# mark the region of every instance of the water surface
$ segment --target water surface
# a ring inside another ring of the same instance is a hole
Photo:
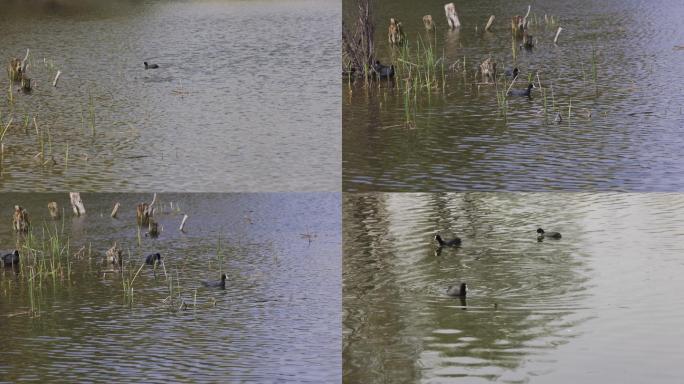
[[[347,194],[343,202],[344,237],[343,286],[343,381],[349,383],[466,383],[495,382],[515,383],[641,382],[674,383],[682,374],[684,332],[679,324],[684,311],[684,300],[681,296],[684,246],[684,194],[468,193],[464,194]],[[432,239],[436,231],[463,238],[463,247],[438,251]],[[444,295],[447,286],[466,281],[470,287],[466,302]],[[535,229],[539,226],[562,233],[562,240],[537,242]]]
[[[416,128],[406,128],[403,91],[384,83],[367,90],[360,84],[343,83],[343,187],[345,191],[459,191],[482,190],[544,191],[553,190],[602,191],[681,191],[684,187],[682,145],[684,73],[675,69],[684,57],[684,50],[675,49],[675,45],[684,45],[683,3],[671,0],[647,1],[548,1],[532,4],[532,16],[537,22],[529,31],[538,41],[532,52],[519,51],[513,59],[510,16],[526,13],[528,2],[462,1],[457,4],[462,27],[453,33],[447,29],[442,1],[378,1],[375,9],[377,55],[382,62],[398,64],[398,51],[387,46],[387,27],[390,16],[400,19],[413,52],[419,39],[432,44],[437,56],[446,56],[446,88],[421,93],[410,110]],[[529,75],[538,72],[542,83],[548,91],[546,116],[540,90],[533,90],[532,98],[510,98],[505,118],[500,112],[494,87],[477,84],[474,79],[476,68],[490,53],[501,69],[518,65],[522,79],[515,86],[523,89]],[[544,24],[544,15],[553,16],[563,28],[557,46],[552,43],[557,26]],[[431,13],[437,24],[437,32],[427,34],[421,16]],[[344,18],[350,20],[354,13],[353,1],[344,1]],[[496,16],[493,33],[483,33],[485,22],[492,14]],[[592,52],[596,54],[597,82],[592,81]],[[552,111],[560,111],[564,120],[560,125],[554,124]],[[459,64],[458,71],[448,71],[448,65]],[[462,72],[464,56],[466,60],[466,77]]]
[[[339,21],[340,7],[335,1],[286,1],[206,1],[84,2],[89,6],[75,6],[78,2],[65,1],[66,7],[41,11],[20,9],[0,15],[0,35],[4,36],[0,54],[3,64],[13,56],[23,58],[27,48],[31,49],[29,73],[36,87],[29,96],[15,92],[13,104],[8,101],[8,76],[0,76],[2,122],[15,121],[6,136],[0,191],[50,191],[56,188],[86,191],[148,191],[154,189],[181,191],[339,191],[341,162],[339,76],[330,69],[339,67]],[[51,152],[58,164],[43,166],[32,157],[40,151],[40,135],[32,124],[24,130],[23,119],[36,117],[44,136],[50,131],[50,148],[45,138],[46,153]],[[160,69],[144,71],[143,60],[160,65]],[[63,71],[56,89],[50,86],[57,70]]]
[[[46,226],[68,238],[72,277],[61,274],[36,281],[33,297],[37,313],[31,317],[31,291],[24,274],[17,275],[10,269],[0,269],[0,382],[28,381],[153,382],[339,382],[341,377],[340,344],[341,283],[340,194],[161,194],[158,198],[161,210],[155,216],[163,230],[158,239],[143,237],[138,244],[134,204],[151,201],[152,195],[116,194],[82,194],[88,214],[78,219],[70,214],[56,223],[49,219],[46,205],[51,199],[66,207],[69,196],[41,194],[0,194],[0,215],[10,217],[13,204],[22,204],[31,214],[34,234],[40,238]],[[161,252],[165,269],[143,268],[135,281],[132,304],[124,295],[122,275],[102,263],[105,251],[115,240],[124,251],[127,274],[138,269],[147,253]],[[0,229],[0,249],[12,249],[17,240],[6,219]],[[200,280],[217,280],[222,271],[229,277],[225,291],[201,287]],[[109,214],[115,201],[122,203],[117,220],[110,218]],[[177,229],[184,213],[189,215],[184,234]],[[173,286],[175,306],[168,305],[169,285]],[[83,245],[90,256],[74,256]],[[187,303],[187,309],[180,308],[180,299]]]

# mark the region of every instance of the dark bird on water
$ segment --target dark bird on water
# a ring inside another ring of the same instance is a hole
[[[146,257],[145,263],[148,265],[154,265],[157,263],[161,263],[161,257],[160,253],[156,253],[148,255]]]
[[[14,250],[14,251],[1,256],[2,262],[4,266],[14,266],[19,264],[19,254],[18,250]]]
[[[448,287],[447,290],[446,294],[449,296],[456,297],[465,298],[467,293],[467,287],[466,283],[461,283],[460,286],[455,285],[451,286]]]
[[[220,281],[202,281],[202,285],[206,287],[211,287],[216,288],[225,289],[226,274],[222,274],[221,277]]]
[[[438,243],[439,246],[442,247],[446,246],[449,247],[453,247],[461,245],[461,239],[457,237],[454,238],[449,240],[445,240],[438,234],[436,234],[434,238]]]
[[[557,239],[561,239],[561,233],[557,232],[549,232],[545,231],[541,228],[538,228],[537,231],[539,240],[546,238]]]

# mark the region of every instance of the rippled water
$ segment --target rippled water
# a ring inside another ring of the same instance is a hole
[[[334,1],[291,1],[174,1],[118,2],[101,6],[74,7],[75,2],[58,12],[17,11],[0,15],[1,57],[3,65],[13,56],[23,58],[27,47],[31,49],[30,73],[36,89],[29,95],[14,92],[14,103],[8,103],[8,76],[0,76],[2,122],[6,123],[12,116],[15,122],[4,139],[5,151],[0,184],[0,191],[50,191],[56,188],[94,191],[170,189],[181,191],[335,191],[340,189],[340,77],[330,69],[339,67],[340,5]],[[40,151],[39,139],[33,124],[24,130],[23,119],[36,119],[45,136],[49,129],[56,166],[43,166],[32,157]],[[160,69],[144,71],[143,61],[160,64]],[[63,71],[56,89],[50,85],[57,70]],[[95,121],[94,136],[90,121]]]
[[[533,90],[533,98],[510,99],[506,119],[500,114],[494,87],[473,85],[473,74],[478,64],[490,54],[499,64],[499,68],[513,65],[510,16],[526,13],[528,2],[459,1],[457,5],[462,26],[459,32],[448,32],[441,1],[399,1],[380,1],[376,8],[376,42],[380,61],[388,64],[398,54],[387,46],[387,27],[390,17],[398,17],[414,51],[419,32],[424,42],[436,40],[437,56],[445,55],[447,66],[466,57],[467,77],[460,71],[446,73],[446,89],[423,94],[417,99],[416,128],[405,128],[404,93],[384,84],[366,91],[361,84],[343,84],[343,187],[345,191],[425,191],[511,190],[522,191],[577,190],[680,191],[684,186],[681,130],[684,122],[681,106],[684,99],[684,73],[676,68],[684,57],[684,50],[674,49],[675,45],[684,45],[683,3],[671,0],[647,1],[548,1],[532,4],[532,12],[541,24],[530,31],[539,40],[533,52],[518,52],[517,63],[523,79],[538,70],[545,88],[553,87],[553,99],[548,99],[549,111],[552,103],[562,112],[564,120],[559,126],[543,114],[543,100],[538,90]],[[556,29],[542,23],[545,14],[559,18],[563,29],[557,46],[552,45]],[[436,34],[427,35],[421,21],[424,14],[432,14],[438,26]],[[482,33],[484,26],[490,14],[496,15],[494,33]],[[597,83],[592,80],[592,52],[596,49]],[[344,17],[353,15],[353,2],[344,2]]]
[[[538,382],[543,383],[613,382],[630,383],[653,382],[663,383],[676,382],[684,372],[682,368],[684,332],[680,324],[684,309],[681,295],[684,245],[684,194],[471,193],[463,194],[346,194],[343,203],[343,306],[343,339],[344,383]],[[431,239],[437,231],[455,234],[463,239],[462,247],[438,252]],[[445,295],[446,287],[463,281],[470,285],[466,303]],[[537,242],[535,230],[538,226],[562,232],[562,240]]]
[[[134,204],[151,200],[151,195],[113,194],[82,194],[88,214],[80,219],[69,216],[55,225],[69,237],[72,256],[82,245],[92,248],[92,259],[71,257],[72,280],[44,278],[33,296],[40,315],[29,317],[30,299],[28,281],[8,268],[0,271],[0,381],[88,381],[200,382],[339,382],[341,375],[340,347],[341,283],[340,194],[165,194],[158,196],[165,212],[155,215],[164,230],[158,239],[143,238],[138,246]],[[114,240],[123,248],[131,270],[136,271],[146,253],[161,252],[169,279],[160,268],[155,275],[150,267],[142,270],[134,283],[134,300],[131,306],[124,297],[122,277],[116,273],[103,274],[102,255]],[[54,226],[47,214],[46,204],[53,199],[65,207],[69,196],[38,194],[1,194],[0,215],[9,218],[13,204],[22,204],[30,212],[35,233],[41,236],[43,225]],[[229,276],[225,292],[199,286],[200,280],[219,278],[219,267]],[[169,294],[169,280],[189,306],[187,310],[166,306],[163,301]],[[0,249],[14,248],[15,239],[7,219],[0,227]],[[108,217],[114,201],[122,202],[118,220]],[[177,230],[183,213],[189,213],[185,235]],[[218,251],[219,240],[224,261],[219,266]],[[180,211],[169,209],[172,202]]]

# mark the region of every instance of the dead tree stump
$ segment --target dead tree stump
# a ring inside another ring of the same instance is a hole
[[[431,15],[427,15],[423,16],[423,22],[426,29],[430,31],[435,29],[434,23]]]
[[[83,203],[80,196],[80,193],[76,192],[71,192],[70,195],[70,201],[73,211],[76,216],[80,216],[86,213],[86,211]]]
[[[511,22],[511,26],[513,35],[518,38],[522,38],[528,27],[528,18],[531,8],[528,4],[528,9],[525,16],[517,15],[512,17]]]
[[[456,9],[454,3],[449,3],[444,6],[445,12],[447,18],[448,24],[451,29],[459,28],[461,24],[458,17]]]
[[[116,218],[118,211],[119,207],[120,209],[120,204],[118,201],[114,206],[112,211],[110,215],[112,218]]]
[[[15,205],[14,209],[13,220],[13,228],[15,232],[24,233],[28,233],[30,225],[30,221],[28,212],[25,209],[18,205]]]
[[[485,31],[488,32],[489,32],[492,25],[495,19],[495,15],[491,15],[485,27]]]
[[[137,205],[136,210],[136,216],[137,222],[139,226],[144,226],[149,225],[150,213],[149,205],[146,203],[142,203]]]
[[[21,81],[22,77],[22,71],[21,60],[17,58],[12,58],[9,63],[8,66],[8,75],[11,81],[17,81],[15,82]]]
[[[117,243],[115,242],[113,246],[109,249],[106,252],[106,261],[109,263],[117,265],[122,265],[123,259],[122,255],[123,253],[121,249],[117,247]]]
[[[496,66],[497,66],[496,62],[491,59],[491,57],[486,58],[480,65],[480,70],[482,77],[482,81],[486,83],[490,81],[496,81]]]
[[[52,219],[57,219],[60,217],[60,213],[58,208],[58,204],[57,203],[53,201],[48,204],[48,208],[50,215]]]
[[[403,43],[404,39],[404,35],[401,22],[400,22],[394,18],[390,18],[390,24],[388,28],[388,39],[390,44],[395,45],[399,45]]]
[[[29,78],[24,74],[22,74],[21,81],[21,89],[25,92],[30,92],[32,88],[31,85],[31,79]]]
[[[528,34],[527,30],[526,29],[523,33],[522,42],[522,46],[527,49],[531,49],[534,47],[533,36]]]
[[[149,219],[148,230],[148,235],[152,238],[157,238],[159,235],[159,227],[157,222],[152,218]]]

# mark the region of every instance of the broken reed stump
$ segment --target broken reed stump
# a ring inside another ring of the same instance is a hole
[[[61,216],[60,215],[57,202],[53,202],[55,201],[48,203],[48,208],[50,215],[52,219],[57,219]]]
[[[491,15],[485,27],[485,31],[488,32],[489,32],[492,25],[495,19],[495,16],[493,15]]]
[[[58,70],[55,77],[53,81],[53,87],[56,87],[57,84],[62,71]]]
[[[76,192],[71,192],[70,195],[70,201],[73,211],[76,216],[80,216],[86,213],[86,211],[83,203],[80,196],[80,193]]]
[[[159,226],[157,222],[152,218],[149,218],[148,231],[148,235],[152,238],[157,238],[159,235]]]
[[[518,38],[522,38],[525,31],[527,31],[528,25],[528,17],[531,9],[531,5],[529,5],[525,16],[517,15],[512,17],[511,22],[511,26],[513,35]]]
[[[445,12],[447,18],[448,24],[451,29],[459,28],[461,24],[460,23],[454,3],[449,3],[444,6]]]
[[[371,0],[357,0],[357,17],[353,26],[350,29],[344,21],[342,23],[342,60],[344,71],[351,75],[362,76],[367,80],[371,75],[371,69],[376,60],[375,56],[374,43],[375,29],[372,4]]]
[[[486,83],[490,81],[496,81],[496,67],[497,65],[495,61],[493,61],[491,57],[486,58],[480,65],[480,70],[482,77],[482,81]]]
[[[109,263],[117,265],[122,265],[123,260],[122,255],[123,253],[121,249],[117,247],[117,243],[115,242],[113,246],[109,249],[106,252],[106,261]]]
[[[151,214],[150,206],[146,203],[142,203],[137,205],[136,210],[136,219],[139,226],[145,226],[149,225],[149,222]]]
[[[562,30],[562,27],[559,26],[557,30],[556,34],[554,38],[554,44],[557,44],[558,39],[560,34]]]
[[[184,232],[184,229],[187,218],[188,220],[188,215],[186,214],[184,214],[184,216],[181,222],[179,229],[182,232]]]
[[[21,89],[25,92],[30,92],[32,88],[31,85],[31,79],[29,78],[24,74],[22,74],[21,83]]]
[[[526,29],[523,33],[522,41],[521,45],[525,48],[527,49],[531,49],[534,47],[533,36],[528,34],[527,30]]]
[[[401,22],[394,18],[390,18],[390,24],[388,28],[388,39],[390,44],[395,45],[399,45],[403,43],[404,39],[404,35]]]
[[[430,31],[435,29],[435,26],[431,15],[425,15],[422,20],[426,29]]]
[[[12,224],[13,222],[13,228],[15,232],[24,233],[28,233],[30,226],[30,221],[28,212],[25,209],[18,205],[14,205],[14,210]]]
[[[110,215],[112,218],[116,218],[120,204],[118,201],[114,206],[112,211]]]
[[[11,81],[19,82],[22,78],[22,69],[21,62],[22,61],[17,58],[11,58],[9,63],[8,66],[8,75]]]

